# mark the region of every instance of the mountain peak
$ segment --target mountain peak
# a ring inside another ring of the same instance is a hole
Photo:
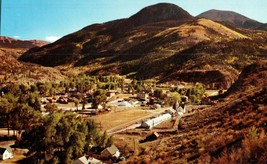
[[[249,18],[245,16],[238,13],[232,11],[228,11],[222,10],[213,9],[202,13],[196,17],[200,17],[210,19],[214,21],[225,22],[227,22],[235,25],[242,28],[249,28],[254,29],[262,25],[262,23]]]
[[[192,20],[195,18],[192,16],[186,11],[178,6],[174,4],[166,3],[159,3],[151,6],[149,6],[144,8],[134,15],[129,18],[129,22],[130,20],[132,22],[132,26],[138,26],[140,25],[153,23],[172,20],[181,21],[188,20]]]

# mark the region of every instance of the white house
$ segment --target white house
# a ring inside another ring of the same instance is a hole
[[[13,158],[13,153],[11,148],[9,147],[0,147],[0,160],[4,160],[8,159]]]
[[[178,108],[177,112],[179,116],[183,115],[184,114],[184,110],[181,106],[179,107]]]
[[[99,160],[95,158],[91,157],[89,157],[88,160],[89,164],[101,164],[103,163]]]
[[[120,152],[118,148],[114,145],[111,145],[111,146],[105,149],[101,152],[101,156],[104,158],[108,158],[112,157],[119,158],[120,154]]]
[[[91,157],[88,158],[88,160],[86,156],[83,156],[73,161],[73,164],[101,164],[103,163],[99,160],[95,158]]]
[[[73,164],[89,164],[88,159],[84,156],[81,157],[73,161]]]

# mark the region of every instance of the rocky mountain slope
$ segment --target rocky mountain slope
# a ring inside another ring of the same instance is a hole
[[[214,10],[211,10],[204,12],[197,16],[197,17],[201,18],[205,18],[210,19],[216,21],[228,23],[235,25],[238,27],[244,28],[255,29],[263,25],[263,23],[259,22],[244,16],[235,12],[231,11],[216,10],[212,9]]]
[[[170,80],[185,80],[189,82],[194,82],[199,80],[208,85],[218,85],[218,88],[227,88],[233,83],[242,68],[246,65],[251,63],[257,59],[264,58],[267,51],[267,33],[263,31],[257,32],[253,30],[246,30],[227,27],[221,24],[205,18],[195,18],[179,7],[172,4],[161,3],[145,8],[131,17],[126,19],[117,20],[101,24],[97,24],[91,25],[64,37],[52,44],[37,48],[30,49],[18,59],[27,62],[31,62],[47,66],[67,66],[74,69],[83,67],[83,72],[90,74],[124,74],[135,73],[136,77],[144,79],[149,78],[155,78],[163,81]],[[221,78],[214,79],[209,81],[214,75],[210,76],[212,71],[216,72]],[[199,78],[197,80],[192,76],[185,75],[187,72],[191,72]],[[223,82],[222,79],[228,79]]]

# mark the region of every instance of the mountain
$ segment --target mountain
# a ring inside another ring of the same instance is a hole
[[[4,36],[0,36],[0,49],[3,50],[7,50],[5,51],[9,53],[8,54],[13,56],[17,58],[22,54],[28,50],[35,47],[40,47],[45,45],[49,43],[48,42],[39,40],[19,40],[12,38]]]
[[[228,88],[236,79],[242,68],[260,58],[265,58],[264,54],[267,54],[267,48],[266,44],[267,32],[262,31],[257,33],[253,30],[238,29],[234,27],[227,27],[221,24],[205,18],[195,18],[179,7],[172,4],[161,3],[151,6],[145,8],[129,18],[117,20],[100,24],[93,24],[66,36],[51,44],[40,47],[32,48],[21,56],[19,60],[59,68],[67,66],[73,69],[83,67],[81,73],[96,75],[121,74],[125,75],[134,73],[134,77],[142,79],[155,78],[161,81],[181,81],[194,82],[198,81],[210,86],[217,86],[217,88]]]
[[[170,27],[176,26],[195,19],[192,16],[182,9],[172,4],[161,3],[143,9],[128,19],[117,20],[101,24],[96,24],[86,27],[79,31],[64,37],[53,44],[39,48],[30,50],[24,55],[20,59],[24,61],[29,61],[48,66],[54,66],[68,63],[71,61],[76,60],[85,55],[100,54],[113,54],[117,53],[122,54],[130,54],[143,52],[152,50],[150,47],[143,47],[139,50],[135,47],[143,45],[140,44],[148,42],[151,39],[157,39],[155,35],[161,31]],[[55,58],[57,60],[49,60]]]
[[[48,44],[48,42],[35,40],[30,41],[26,41],[18,40],[12,38],[0,36],[0,59],[1,63],[0,68],[0,86],[8,84],[19,83],[32,83],[38,81],[52,81],[56,80],[63,79],[64,76],[57,70],[53,68],[49,68],[34,64],[21,62],[17,60],[18,57],[26,51],[34,47],[40,47],[44,45]]]
[[[0,48],[0,59],[1,63],[0,68],[0,86],[2,86],[8,84],[15,84],[28,83],[33,84],[31,83],[38,82],[55,81],[62,80],[64,77],[59,70],[53,68],[45,67],[39,65],[28,63],[21,62],[16,59],[17,58],[11,55],[13,52],[8,49],[8,50]]]
[[[177,6],[173,4],[164,3],[160,3],[160,4],[153,5],[145,8],[140,11],[134,15],[127,19],[125,25],[129,25],[130,23],[130,27],[135,27],[146,24],[158,23],[159,22],[176,20],[177,21],[185,21],[192,20],[195,18],[188,13],[188,12]]]
[[[256,29],[261,30],[267,31],[267,24],[264,24],[262,25]]]
[[[35,47],[40,47],[45,45],[49,43],[49,42],[38,40],[19,40],[12,38],[4,36],[0,36],[0,48],[25,48],[29,49]]]
[[[215,10],[213,9],[200,14],[200,15],[196,16],[200,18],[205,18],[220,22],[230,23],[235,25],[238,27],[244,28],[255,29],[263,25],[263,23],[253,20],[235,12],[231,11]]]

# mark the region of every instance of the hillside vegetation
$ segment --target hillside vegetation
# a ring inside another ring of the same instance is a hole
[[[266,61],[256,63],[245,68],[232,88],[236,88],[237,84],[242,85],[242,90],[236,90],[230,93],[224,101],[213,106],[198,110],[195,113],[189,114],[181,118],[178,127],[178,131],[173,133],[162,133],[160,138],[158,140],[138,145],[138,154],[131,156],[127,162],[128,163],[149,163],[153,162],[160,163],[242,163],[266,163],[267,144],[266,139],[267,125],[267,96],[266,79],[264,82],[267,68]],[[250,84],[248,81],[253,81],[254,77],[258,77],[257,83]]]
[[[267,46],[266,44],[267,32],[244,29],[224,25],[205,18],[195,18],[181,8],[172,4],[161,3],[147,7],[129,18],[117,20],[101,24],[93,24],[62,38],[54,43],[38,48],[31,49],[21,56],[20,60],[58,68],[64,71],[67,67],[75,70],[81,73],[86,73],[91,75],[102,74],[106,75],[111,74],[128,74],[136,71],[136,77],[142,79],[155,78],[162,81],[177,80],[184,80],[188,82],[193,82],[198,81],[208,85],[218,86],[218,88],[228,88],[236,79],[239,73],[244,67],[260,59],[266,58]],[[221,78],[214,79],[215,75],[210,76],[212,71]],[[187,73],[196,74],[196,79],[191,75],[183,75]],[[197,78],[203,76],[203,78]]]
[[[20,62],[14,57],[18,52],[18,55],[22,53],[19,52],[24,50],[10,49],[0,48],[0,59],[1,63],[0,68],[0,87],[4,85],[11,84],[25,84],[29,83],[31,84],[38,81],[40,82],[51,81],[55,81],[62,80],[65,76],[59,71],[53,68],[45,67],[39,65],[28,63]]]

